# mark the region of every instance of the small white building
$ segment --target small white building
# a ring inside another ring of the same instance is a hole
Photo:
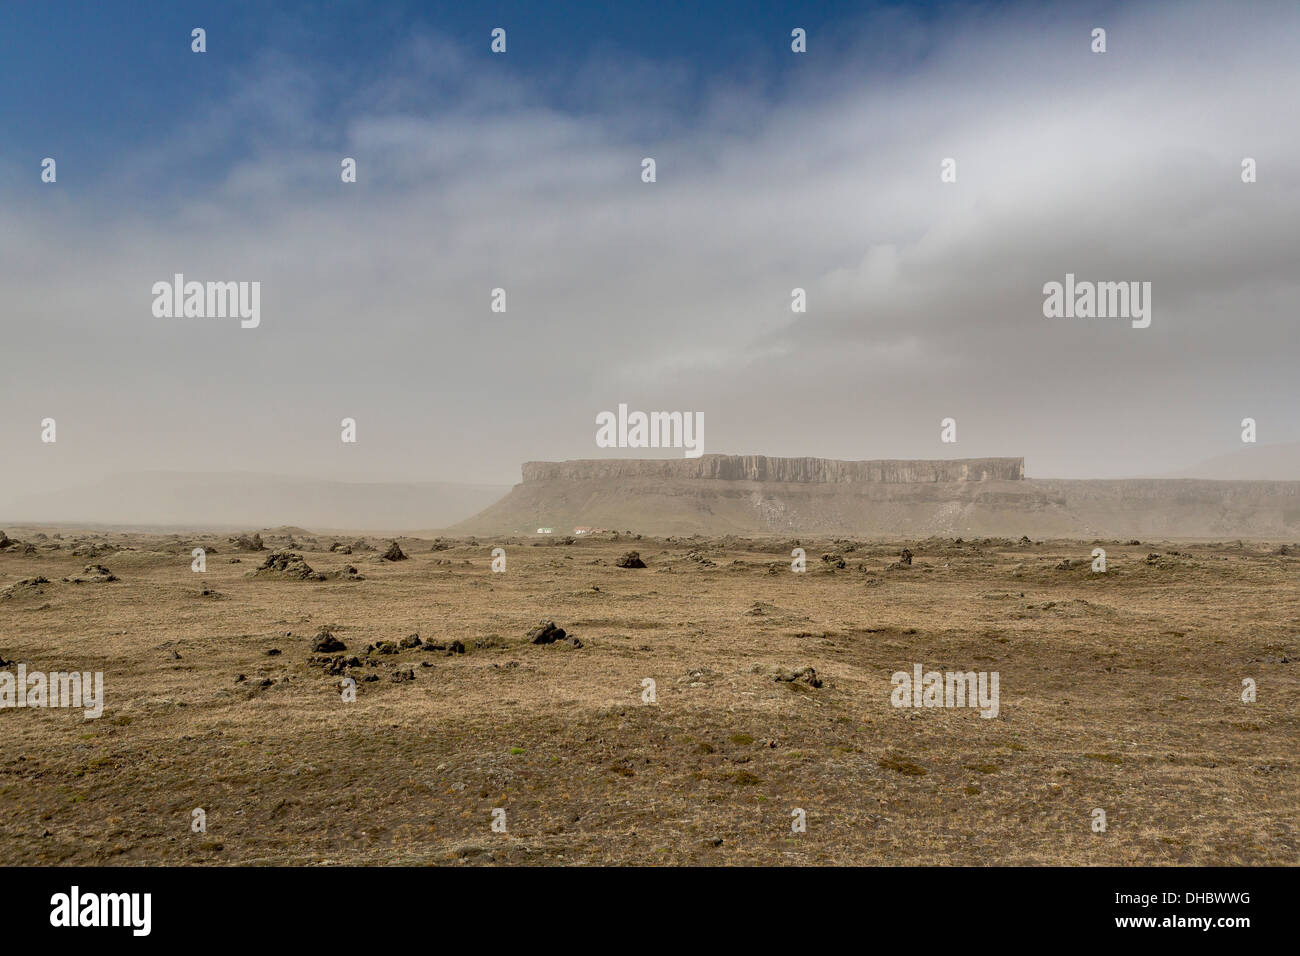
[[[536,532],[538,534],[552,534],[554,530],[550,527],[539,527]]]

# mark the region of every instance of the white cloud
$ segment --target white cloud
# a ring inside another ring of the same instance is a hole
[[[511,481],[522,459],[594,456],[592,415],[617,404],[706,410],[714,449],[853,457],[1026,454],[1039,474],[1111,475],[1170,469],[1225,449],[1235,420],[1252,413],[1275,440],[1295,439],[1294,393],[1270,383],[1293,379],[1300,157],[1295,126],[1300,15],[1295,8],[1177,7],[1108,15],[1111,54],[1087,54],[1085,23],[1052,13],[990,15],[927,27],[889,15],[865,27],[861,43],[892,48],[894,71],[814,45],[828,59],[775,95],[746,77],[694,97],[690,68],[599,56],[545,91],[473,65],[445,38],[415,37],[391,74],[361,82],[336,110],[315,85],[328,67],[268,58],[219,105],[139,149],[122,172],[124,185],[72,204],[45,193],[15,203],[0,230],[7,315],[3,439],[17,491],[36,489],[50,477],[33,422],[59,406],[61,465],[90,477],[125,468],[260,468],[333,474],[340,414],[356,414],[364,428],[348,473],[385,477]],[[1065,274],[1154,282],[1155,320],[1149,329],[1044,320],[1040,286]],[[263,328],[151,318],[149,286],[178,270],[197,278],[259,279],[263,284]],[[249,150],[212,183],[176,194],[171,173],[235,142]],[[422,111],[418,90],[422,84],[456,84],[459,109]],[[937,444],[939,416],[961,420],[959,446]],[[1240,156],[1259,159],[1260,183],[1239,183]],[[338,183],[341,156],[358,158],[359,183]],[[939,161],[958,158],[958,184],[939,183]],[[792,287],[808,289],[809,314],[790,314]],[[507,288],[508,314],[488,312],[490,289]],[[656,157],[659,182],[640,183],[640,159]],[[556,89],[581,110],[547,102]],[[130,198],[156,180],[148,203]]]

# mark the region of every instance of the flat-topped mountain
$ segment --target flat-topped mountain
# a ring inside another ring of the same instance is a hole
[[[760,481],[806,483],[895,483],[1003,480],[1021,480],[1024,476],[1024,458],[993,458],[934,460],[886,460],[844,461],[816,458],[791,458],[710,454],[698,458],[641,460],[630,459],[575,460],[563,462],[527,462],[522,467],[523,482],[646,478],[676,480]]]
[[[695,459],[615,459],[525,463],[522,481],[497,503],[452,529],[477,534],[529,534],[544,526],[561,535],[580,527],[658,534],[775,534],[880,537],[947,535],[957,536],[1258,538],[1285,541],[1300,539],[1300,481],[1221,481],[1190,479],[1048,480],[1025,478],[1023,458],[845,461],[811,458],[770,458],[762,456],[708,455]]]

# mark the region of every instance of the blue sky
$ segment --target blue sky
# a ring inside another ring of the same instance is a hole
[[[0,6],[0,115],[4,115],[5,154],[58,154],[81,182],[97,182],[124,151],[156,138],[170,125],[230,95],[236,78],[273,58],[302,67],[320,93],[320,120],[342,123],[358,104],[351,96],[355,84],[390,69],[412,37],[435,36],[458,47],[465,57],[462,75],[439,77],[402,108],[428,113],[455,107],[463,83],[474,71],[495,70],[526,80],[532,97],[574,113],[618,107],[602,97],[599,86],[573,84],[573,73],[592,58],[641,64],[662,73],[663,85],[643,76],[637,94],[687,117],[698,104],[691,100],[711,82],[722,79],[769,91],[781,90],[793,76],[816,74],[819,64],[837,68],[829,58],[802,60],[787,55],[791,26],[803,26],[821,51],[868,49],[883,72],[904,70],[926,50],[863,36],[858,26],[874,11],[887,10],[907,22],[924,23],[942,15],[942,7],[931,3],[869,4],[827,0],[811,3],[748,2],[704,3],[669,0],[653,3],[554,2],[393,3],[357,2],[309,3],[57,2]],[[508,58],[493,57],[488,48],[489,32],[497,25],[508,30]],[[196,57],[189,49],[189,32],[196,25],[208,30],[208,55]],[[232,139],[208,159],[217,169],[245,144]],[[174,171],[178,180],[212,173],[207,164]]]
[[[522,460],[596,457],[594,416],[618,407],[704,412],[710,452],[864,459],[1025,455],[1031,477],[1118,477],[1173,471],[1239,447],[1239,421],[1257,417],[1261,442],[1297,441],[1294,331],[1300,203],[1300,10],[1296,4],[1146,3],[1111,5],[459,4],[48,4],[0,8],[0,286],[5,294],[0,433],[15,494],[127,468],[304,472],[318,476],[514,482]],[[1042,286],[1067,275],[1154,284],[1151,328],[1045,320]],[[198,280],[261,281],[264,318],[257,329],[154,317],[150,288],[178,271]],[[59,416],[58,450],[31,443],[32,421]],[[362,441],[341,450],[337,424],[345,414],[361,422]],[[958,414],[959,444],[939,444],[939,420]],[[489,53],[489,31],[508,30],[508,54]],[[207,29],[208,53],[190,53],[191,27]],[[808,53],[789,51],[792,27],[808,29]],[[340,183],[341,158],[357,159],[358,182]],[[495,287],[509,291],[506,315],[487,309]],[[1241,183],[1242,157],[1258,159],[1258,182]],[[58,183],[40,182],[44,156],[58,159]],[[958,182],[940,182],[943,158],[957,158]],[[1093,28],[1109,31],[1105,55],[1090,51]],[[808,312],[791,313],[793,288],[807,290]],[[654,185],[639,179],[645,156],[659,163]]]
[[[0,116],[4,117],[0,191],[13,205],[41,195],[40,182],[19,172],[52,155],[63,171],[61,194],[87,204],[82,214],[93,218],[105,197],[142,204],[165,215],[177,193],[193,195],[220,183],[248,158],[290,148],[346,147],[349,125],[379,116],[437,118],[458,114],[488,117],[528,108],[601,122],[605,139],[635,148],[661,134],[699,129],[751,135],[763,127],[768,107],[805,102],[810,108],[862,85],[879,89],[925,77],[945,40],[987,22],[1020,19],[1026,32],[1040,31],[1046,55],[1065,73],[1086,59],[1056,9],[1011,3],[733,2],[485,2],[442,4],[411,2],[72,3],[0,6]],[[509,53],[503,58],[489,52],[489,33],[497,25],[508,29]],[[808,31],[809,56],[791,55],[790,30],[796,25]],[[208,53],[191,53],[190,31],[197,25],[207,30]],[[1005,64],[966,64],[971,82]],[[1104,17],[1113,4],[1097,3],[1084,8]],[[182,137],[190,148],[174,152]]]

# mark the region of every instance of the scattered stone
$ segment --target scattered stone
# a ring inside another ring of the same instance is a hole
[[[358,668],[362,666],[360,659],[355,656],[347,656],[343,655],[329,656],[310,657],[308,663],[313,666],[319,666],[327,674],[337,676],[345,673],[348,668]]]
[[[394,670],[390,675],[390,680],[394,682],[409,682],[415,680],[414,670],[410,668]]]
[[[334,542],[329,546],[329,551],[346,554],[351,554],[353,549],[349,546],[338,542]]]
[[[417,633],[413,633],[400,641],[400,647],[406,649],[420,646],[422,643],[421,639]]]
[[[790,683],[801,681],[814,688],[821,688],[823,683],[817,676],[814,668],[806,666],[792,671],[782,671],[776,674],[774,679],[779,682],[786,682]]]
[[[382,556],[382,560],[395,561],[406,560],[408,556],[403,553],[396,540],[394,540],[387,551]]]
[[[379,654],[390,655],[399,653],[399,649],[396,643],[391,641],[378,641],[373,647],[374,651]]]
[[[690,687],[704,687],[717,680],[719,676],[717,672],[707,667],[701,667],[690,670],[682,677],[677,679],[677,683],[686,685]],[[642,649],[650,650],[648,646]]]
[[[353,581],[361,581],[365,580],[364,576],[358,573],[357,569],[351,565],[346,565],[341,569],[333,572],[333,576],[338,579]]]
[[[258,551],[265,550],[265,546],[261,538],[260,533],[255,533],[251,538],[246,535],[240,535],[229,539],[239,550],[254,551]]]
[[[1056,570],[1069,570],[1072,566],[1070,559],[1064,559],[1056,565]]]
[[[574,648],[581,648],[584,646],[582,641],[575,636],[571,636],[569,640],[571,644]]]
[[[337,638],[327,629],[323,629],[314,638],[311,650],[317,653],[331,653],[346,650],[346,644]]]
[[[42,576],[37,576],[31,578],[23,579],[0,590],[0,600],[45,593],[41,586],[50,583],[48,579]]]
[[[550,644],[563,639],[566,635],[565,630],[556,626],[553,621],[545,621],[529,632],[527,638],[531,644]]]
[[[280,649],[276,648],[270,648],[265,652],[267,656],[278,656],[282,653]]]
[[[1159,563],[1161,556],[1159,553],[1149,553],[1146,559],[1146,563],[1149,565],[1155,565]]]
[[[448,647],[447,652],[448,656],[465,653],[465,645],[460,641],[455,639]]]
[[[821,556],[821,560],[831,569],[844,569],[848,565],[840,553],[826,553]]]
[[[64,581],[71,583],[106,583],[120,580],[106,568],[101,565],[87,565],[80,574],[64,578]]]
[[[16,544],[16,542],[8,537],[6,532],[0,529],[0,550],[4,550]]]
[[[633,569],[645,568],[646,566],[637,551],[629,551],[618,559],[615,563],[617,567]]]
[[[901,564],[910,566],[912,564],[913,554],[909,549],[904,548],[901,554],[899,562]]]
[[[169,659],[174,660],[181,660],[181,657],[178,652],[173,648],[169,653]]]

